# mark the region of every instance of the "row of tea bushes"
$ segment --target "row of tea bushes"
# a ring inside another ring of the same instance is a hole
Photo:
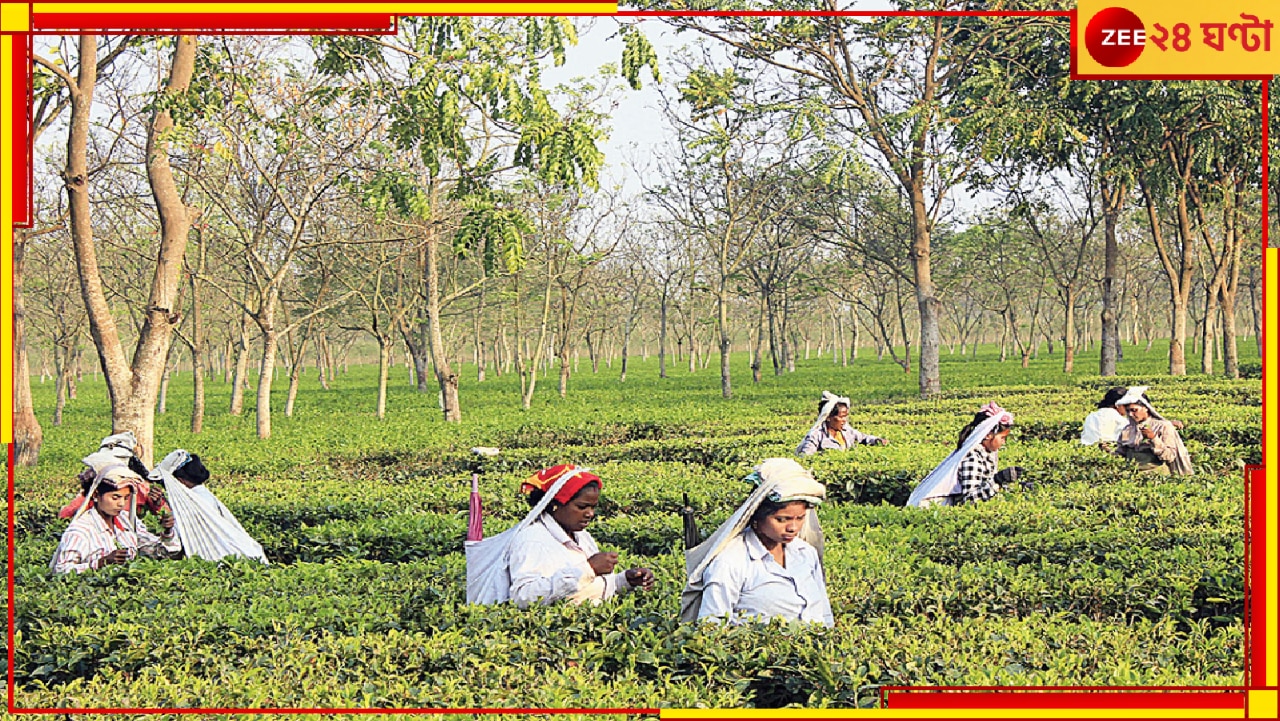
[[[79,459],[101,439],[105,397],[100,386],[85,382],[63,428],[50,429],[41,467],[16,479],[14,700],[21,706],[196,707],[605,707],[874,706],[883,685],[1239,685],[1243,674],[1243,464],[1259,459],[1261,407],[1258,381],[1160,377],[1163,359],[1151,356],[1148,376],[1064,378],[1056,369],[946,360],[947,392],[930,402],[914,398],[914,381],[889,364],[803,365],[797,374],[735,389],[738,399],[720,400],[714,374],[657,381],[643,369],[628,384],[580,374],[569,398],[542,397],[527,414],[510,410],[511,379],[464,387],[468,415],[463,424],[441,424],[433,397],[393,387],[390,416],[380,423],[363,407],[376,379],[366,368],[340,379],[330,394],[313,387],[293,419],[281,419],[270,442],[252,442],[252,418],[210,417],[206,434],[187,436],[179,397],[158,423],[164,447],[182,445],[200,453],[214,473],[210,487],[264,545],[274,564],[145,561],[71,578],[50,578],[47,562],[66,523],[53,515],[71,496]],[[683,570],[678,511],[687,492],[704,535],[724,519],[750,490],[741,480],[762,457],[790,455],[811,420],[823,388],[853,396],[852,425],[893,442],[806,460],[831,493],[820,512],[828,541],[826,567],[837,623],[834,629],[681,624],[676,621]],[[474,445],[504,446],[481,477],[486,535],[502,531],[527,511],[518,482],[538,468],[565,461],[591,465],[605,478],[605,494],[591,532],[626,565],[648,565],[659,576],[655,591],[596,608],[469,608],[465,604],[462,547]],[[899,506],[916,482],[954,447],[956,431],[989,399],[1018,413],[1017,429],[1000,461],[1024,467],[1037,486],[975,507],[920,511]],[[1137,476],[1124,462],[1076,444],[1079,424],[1108,386],[1150,380],[1157,408],[1188,423],[1184,433],[1200,473],[1176,479]],[[42,388],[37,411],[53,403]]]

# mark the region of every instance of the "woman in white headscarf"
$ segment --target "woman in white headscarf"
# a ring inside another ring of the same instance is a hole
[[[833,625],[833,615],[827,594],[821,560],[823,538],[814,508],[825,498],[825,487],[792,459],[767,459],[747,478],[758,485],[743,504],[702,544],[686,552],[687,583],[682,596],[682,620],[727,620],[733,623],[777,617],[789,620]]]
[[[1191,475],[1193,469],[1189,455],[1173,422],[1166,419],[1155,410],[1144,394],[1145,387],[1134,387],[1118,403],[1126,406],[1129,422],[1121,431],[1114,454],[1136,462],[1140,471],[1166,474]]]
[[[847,450],[854,445],[860,444],[873,445],[887,445],[890,441],[860,431],[851,427],[848,423],[850,399],[824,391],[819,404],[818,417],[797,448],[795,453],[800,456],[809,456],[829,450]]]
[[[956,449],[915,488],[908,501],[908,506],[957,505],[988,500],[1022,476],[1022,468],[1016,467],[998,471],[998,452],[1007,440],[1014,420],[1013,415],[993,402],[985,405],[960,432]]]
[[[226,506],[204,486],[210,475],[199,456],[178,448],[165,457],[150,473],[150,478],[164,485],[167,498],[176,519],[177,536],[188,556],[214,561],[227,557],[241,557],[268,563],[263,547],[251,537]]]

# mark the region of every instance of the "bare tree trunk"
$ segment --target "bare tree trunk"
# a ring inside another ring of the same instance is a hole
[[[732,398],[730,371],[731,338],[728,331],[728,301],[726,289],[722,287],[717,297],[717,321],[720,343],[720,368],[722,392],[722,398]]]
[[[257,388],[256,405],[256,430],[258,439],[268,439],[271,435],[271,386],[273,379],[275,362],[278,344],[278,332],[274,324],[275,310],[274,306],[275,300],[271,297],[264,306],[258,323],[263,336],[263,349]]]
[[[558,347],[559,371],[559,385],[558,390],[561,398],[567,397],[567,389],[571,371],[569,364],[570,332],[572,321],[573,310],[567,287],[560,285],[560,335]],[[625,382],[625,369],[622,377]]]
[[[474,337],[477,371],[477,382],[484,382],[486,378],[486,358],[482,333],[486,294],[485,284],[481,283],[479,291],[479,297],[475,316]]]
[[[939,316],[941,307],[932,278],[931,263],[931,234],[922,184],[917,180],[910,192],[913,224],[913,245],[911,254],[915,275],[915,284],[920,326],[920,353],[919,390],[922,398],[933,397],[941,391],[940,374],[940,349]],[[907,361],[910,359],[908,344]]]
[[[1127,189],[1104,173],[1101,188],[1104,207],[1104,276],[1102,282],[1103,309],[1101,315],[1100,373],[1104,377],[1117,375],[1118,308],[1118,295],[1115,288],[1119,271],[1119,255],[1117,233],[1120,213],[1123,207]]]
[[[197,272],[190,275],[189,279],[192,302],[191,314],[192,326],[191,347],[193,379],[193,402],[190,429],[191,434],[202,433],[205,407],[205,372],[204,349],[205,344],[203,310],[200,297],[197,278],[204,270],[204,252],[203,237],[201,233],[197,262]]]
[[[12,271],[13,285],[13,341],[16,352],[15,364],[13,425],[14,463],[27,467],[33,467],[37,464],[43,439],[43,432],[34,411],[30,380],[29,361],[25,335],[25,305],[23,291],[25,248],[28,234],[23,230],[17,228],[14,233]]]
[[[232,384],[229,413],[234,416],[240,416],[243,410],[244,390],[247,386],[248,360],[249,345],[248,340],[248,329],[249,317],[246,312],[241,318],[240,336],[235,348],[236,357],[232,379]]]
[[[434,230],[429,230],[425,248],[426,256],[427,288],[427,315],[430,341],[429,345],[433,364],[442,399],[444,419],[448,422],[461,422],[461,415],[458,392],[459,377],[452,369],[445,352],[440,315],[440,277],[438,263],[438,238]]]
[[[1223,346],[1224,372],[1226,376],[1234,379],[1239,378],[1239,363],[1236,318],[1237,286],[1232,288],[1230,283],[1221,288],[1221,306],[1223,314]]]
[[[664,286],[660,300],[659,333],[658,350],[660,378],[667,379],[666,362],[668,308],[669,298]]]
[[[856,315],[851,311],[850,334],[850,340],[848,358],[849,361],[855,361],[857,358],[860,335],[860,330]],[[848,366],[848,361],[844,365]]]
[[[1064,334],[1063,338],[1064,354],[1063,372],[1069,374],[1073,372],[1075,352],[1075,315],[1076,293],[1074,288],[1068,288],[1066,295],[1066,301],[1064,305]]]
[[[625,322],[622,342],[621,346],[620,369],[620,382],[626,382],[629,358],[629,342],[634,323],[633,316],[629,316]]]
[[[289,382],[284,412],[286,417],[292,417],[294,409],[301,376],[305,362],[305,350],[310,334],[309,326],[298,346],[292,365],[291,363]]]
[[[68,195],[72,237],[82,295],[111,399],[113,432],[132,430],[138,440],[137,452],[143,463],[151,464],[154,438],[154,415],[161,374],[167,359],[173,324],[179,319],[174,307],[191,219],[174,182],[167,151],[173,122],[166,103],[158,101],[147,136],[145,152],[147,176],[160,219],[161,238],[145,312],[131,363],[127,360],[102,284],[93,236],[88,191],[87,145],[93,91],[97,80],[96,37],[88,33],[80,37],[80,74],[78,80],[68,80],[72,106],[64,179]],[[172,98],[184,93],[189,85],[194,66],[196,41],[194,36],[178,36],[164,96]]]
[[[171,377],[172,367],[170,363],[166,362],[162,373],[157,404],[157,413],[163,416],[167,411],[167,391]]]
[[[60,348],[55,345],[54,352],[55,376],[55,392],[56,396],[53,426],[58,427],[62,425],[63,419],[63,412],[68,398],[69,388],[74,378],[70,363],[70,349],[65,347]]]
[[[1201,324],[1201,335],[1200,344],[1202,348],[1201,361],[1201,372],[1207,375],[1214,374],[1214,349],[1216,334],[1214,325],[1219,308],[1219,289],[1214,283],[1206,284],[1204,317]]]
[[[380,421],[385,418],[389,367],[391,358],[391,338],[378,335],[379,351],[379,377],[377,397],[376,416]]]
[[[537,370],[542,360],[542,356],[545,351],[551,304],[553,273],[552,264],[548,263],[541,318],[538,339],[535,345],[532,359],[522,377],[526,380],[523,384],[522,408],[528,410],[531,406],[532,399],[536,388]]]
[[[762,350],[767,302],[762,298],[760,305],[754,337],[751,359],[752,379],[754,384],[758,384],[762,378]],[[775,374],[778,374],[777,356],[775,352],[773,360],[775,367]],[[770,342],[772,351],[773,340],[771,336]],[[770,325],[773,319],[770,317]]]

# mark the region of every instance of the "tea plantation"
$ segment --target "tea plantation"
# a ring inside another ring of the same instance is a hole
[[[51,578],[46,566],[64,527],[55,511],[72,496],[80,460],[110,431],[104,385],[86,376],[61,428],[49,428],[53,384],[36,385],[37,407],[47,435],[39,467],[16,478],[16,704],[21,707],[349,708],[875,706],[881,685],[1239,685],[1243,683],[1243,464],[1260,462],[1261,386],[1253,357],[1253,379],[1168,378],[1161,348],[1127,348],[1120,379],[1060,373],[1061,357],[1044,355],[1028,369],[997,361],[991,348],[978,359],[944,355],[942,397],[923,402],[915,395],[916,375],[868,357],[842,369],[826,358],[801,361],[798,372],[752,385],[744,356],[735,360],[735,399],[722,400],[715,367],[658,380],[656,358],[633,363],[626,384],[604,366],[596,376],[584,362],[564,400],[546,378],[531,411],[519,410],[518,381],[511,373],[478,384],[469,370],[462,389],[464,423],[442,422],[434,396],[418,394],[397,367],[385,421],[374,418],[375,368],[354,368],[326,392],[307,376],[293,418],[276,413],[273,439],[255,440],[252,414],[227,416],[227,384],[212,380],[205,434],[189,435],[189,375],[175,375],[167,414],[157,418],[157,458],[177,446],[198,452],[214,474],[209,486],[264,546],[274,564],[145,561],[79,576]],[[682,492],[693,500],[704,535],[725,518],[749,490],[741,479],[760,458],[790,454],[809,425],[824,388],[852,396],[851,425],[893,443],[819,458],[808,464],[830,493],[820,512],[828,540],[825,562],[836,627],[700,626],[676,623],[682,579],[679,506]],[[517,482],[542,466],[568,461],[591,466],[604,478],[604,501],[592,531],[603,548],[620,551],[623,566],[648,565],[658,574],[655,590],[596,608],[467,607],[463,599],[469,446],[503,447],[482,479],[486,536],[503,530],[526,512]],[[1000,464],[1024,466],[1037,487],[972,507],[921,510],[901,507],[912,486],[951,450],[960,427],[989,399],[1015,412],[1018,422]],[[1121,461],[1076,443],[1081,421],[1110,385],[1141,383],[1164,414],[1180,419],[1198,474],[1176,479],[1138,476]],[[1096,355],[1083,354],[1076,367],[1096,369]]]

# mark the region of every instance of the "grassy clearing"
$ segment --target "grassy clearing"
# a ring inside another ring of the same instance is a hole
[[[722,400],[714,367],[690,375],[683,364],[671,364],[671,379],[657,379],[656,359],[634,360],[625,385],[604,365],[596,376],[584,361],[564,400],[545,379],[531,411],[519,411],[517,379],[509,374],[478,385],[468,371],[463,384],[464,423],[445,425],[432,398],[409,387],[405,368],[395,368],[386,421],[374,419],[374,368],[356,367],[326,393],[307,375],[293,419],[276,412],[272,440],[253,439],[253,416],[227,417],[228,388],[213,380],[204,435],[188,434],[189,376],[175,376],[167,414],[157,420],[158,455],[180,446],[200,453],[214,474],[209,485],[263,544],[275,565],[145,562],[73,578],[49,578],[46,565],[65,523],[52,516],[71,494],[79,461],[109,430],[104,386],[87,377],[61,428],[48,428],[40,466],[16,479],[17,704],[21,706],[184,707],[606,707],[869,706],[884,684],[1224,685],[1242,683],[1242,463],[1260,461],[1261,381],[1166,376],[1160,347],[1147,354],[1127,347],[1120,380],[1060,372],[1061,357],[1043,355],[1027,369],[997,361],[988,347],[978,359],[944,356],[942,397],[919,401],[915,374],[866,356],[845,369],[825,359],[801,360],[799,372],[752,386],[745,358],[735,359],[735,399]],[[893,445],[815,459],[811,465],[834,499],[820,510],[829,539],[826,566],[837,623],[834,629],[706,628],[676,623],[682,564],[676,508],[687,491],[707,533],[735,507],[747,490],[740,479],[760,458],[790,454],[809,423],[823,388],[851,395],[853,426],[891,439]],[[462,602],[469,446],[502,445],[505,454],[482,479],[488,534],[500,531],[525,512],[517,481],[539,467],[565,461],[591,465],[605,478],[605,503],[592,531],[601,544],[659,573],[656,591],[600,608],[468,608]],[[947,454],[967,417],[986,400],[996,400],[1019,416],[1001,464],[1027,467],[1039,487],[975,507],[922,511],[898,507],[915,482]],[[1074,442],[1081,421],[1109,385],[1141,382],[1161,411],[1188,423],[1184,435],[1199,472],[1186,480],[1149,479]],[[48,419],[53,385],[36,386],[37,413]],[[1085,353],[1076,367],[1096,369],[1096,356]]]

